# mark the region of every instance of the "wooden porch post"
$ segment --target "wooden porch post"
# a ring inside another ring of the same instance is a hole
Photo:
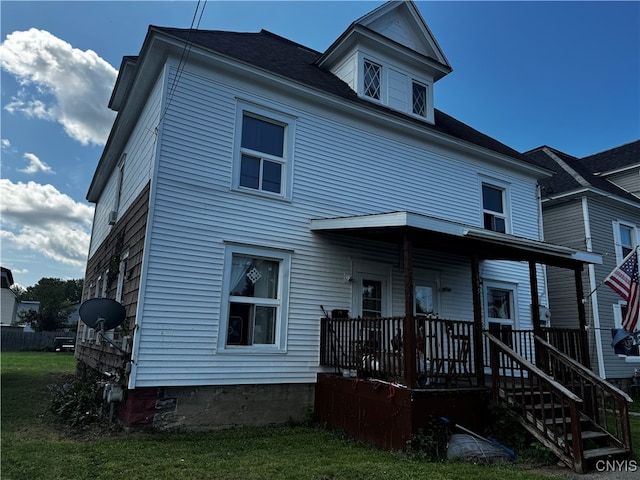
[[[407,387],[411,389],[417,385],[416,358],[416,335],[414,317],[414,289],[413,266],[413,245],[406,231],[403,238],[403,256],[405,299],[404,338],[404,365]]]
[[[484,343],[482,334],[483,328],[482,301],[482,288],[480,276],[480,261],[478,256],[474,255],[471,259],[472,287],[473,310],[474,322],[474,360],[478,386],[485,386],[484,361],[484,356],[483,347]]]
[[[584,295],[582,277],[583,264],[580,264],[574,268],[574,272],[576,288],[577,303],[579,322],[580,338],[582,358],[577,360],[581,361],[585,367],[590,368],[589,348],[587,326],[586,313],[584,301]]]
[[[531,295],[532,300],[531,313],[531,318],[534,335],[542,337],[542,329],[540,325],[540,314],[539,316],[540,306],[538,288],[536,262],[530,259],[529,264],[529,271]],[[542,363],[541,352],[539,348],[535,348],[535,359],[536,365],[541,369]]]

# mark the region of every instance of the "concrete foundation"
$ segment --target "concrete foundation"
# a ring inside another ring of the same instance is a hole
[[[315,384],[274,384],[265,385],[200,386],[196,387],[165,387],[154,389],[141,389],[128,391],[124,411],[119,418],[132,427],[144,425],[146,420],[153,416],[152,427],[162,430],[207,430],[240,426],[258,426],[276,424],[283,424],[290,421],[299,422],[304,421],[313,409]]]

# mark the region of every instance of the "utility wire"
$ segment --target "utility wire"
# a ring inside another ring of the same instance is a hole
[[[202,1],[202,9],[200,9],[201,0],[198,0],[189,31],[182,52],[176,72],[169,89],[165,106],[158,123],[158,127],[163,119],[171,103],[184,69],[193,44],[192,37],[195,30],[198,30],[201,22],[206,5],[207,0]],[[197,24],[196,23],[196,17],[198,17]]]

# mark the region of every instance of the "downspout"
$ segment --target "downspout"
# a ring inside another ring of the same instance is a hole
[[[589,263],[588,269],[590,292],[592,292],[590,296],[594,331],[594,336],[598,366],[598,371],[601,378],[606,379],[603,354],[598,304],[597,291],[598,286],[596,280],[595,265]],[[592,252],[593,250],[589,216],[588,201],[586,197],[581,198],[587,252]]]

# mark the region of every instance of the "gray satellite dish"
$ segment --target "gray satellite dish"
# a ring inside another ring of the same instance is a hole
[[[104,298],[93,298],[86,301],[80,306],[79,311],[80,318],[88,327],[103,331],[111,330],[122,324],[125,321],[126,313],[124,306],[112,299]]]

